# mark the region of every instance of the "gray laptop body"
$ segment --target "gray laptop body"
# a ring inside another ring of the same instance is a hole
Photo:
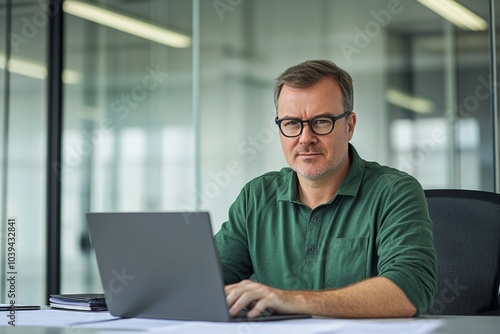
[[[209,214],[205,212],[145,212],[143,213],[87,213],[87,220],[109,312],[114,316],[162,319],[211,321],[232,321],[237,319],[229,317],[224,290],[224,285],[213,237]],[[273,315],[257,320],[279,320],[304,316]]]

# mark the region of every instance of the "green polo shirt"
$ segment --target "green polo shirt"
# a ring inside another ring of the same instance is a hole
[[[335,197],[330,201],[312,210],[298,200],[297,174],[288,167],[278,172],[269,172],[247,183],[229,210],[228,221],[223,224],[215,239],[226,284],[238,282],[253,275],[256,281],[277,288],[289,290],[318,290],[342,287],[375,276],[382,276],[388,278],[400,287],[421,314],[429,307],[436,289],[436,256],[433,244],[432,228],[422,187],[413,177],[403,172],[375,163],[362,160],[352,145],[350,145],[351,166]]]

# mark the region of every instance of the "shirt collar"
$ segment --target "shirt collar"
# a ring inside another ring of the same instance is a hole
[[[288,201],[290,202],[298,200],[298,181],[297,177],[296,172],[287,167],[282,169],[281,171],[284,175],[283,182],[279,185],[277,195],[277,201]]]
[[[349,155],[351,159],[351,164],[348,172],[345,178],[342,182],[337,192],[337,195],[355,196],[359,189],[364,174],[365,162],[360,157],[353,145],[349,143],[348,145]],[[281,201],[298,202],[298,181],[296,172],[289,168],[285,168],[281,172],[289,171],[285,175],[284,182],[279,186],[277,194],[277,200]]]
[[[349,155],[351,159],[351,164],[348,172],[345,178],[342,182],[337,192],[337,195],[355,196],[360,188],[361,182],[363,178],[365,166],[365,161],[361,159],[361,158],[352,144],[349,143]]]

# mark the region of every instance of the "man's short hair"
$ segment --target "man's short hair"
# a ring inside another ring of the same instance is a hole
[[[344,112],[353,111],[353,102],[354,98],[352,78],[351,78],[350,74],[345,71],[332,62],[327,60],[309,60],[286,69],[276,80],[274,91],[274,105],[275,103],[276,113],[278,109],[278,101],[283,85],[286,85],[295,88],[307,88],[315,84],[325,78],[329,78],[335,80],[340,85],[343,95],[343,102]]]

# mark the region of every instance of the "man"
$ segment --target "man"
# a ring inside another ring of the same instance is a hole
[[[408,174],[375,163],[362,160],[349,142],[353,136],[357,117],[353,110],[353,89],[351,76],[330,61],[308,61],[288,69],[278,77],[275,89],[276,122],[279,127],[282,149],[290,168],[268,173],[249,182],[229,210],[229,218],[215,237],[226,284],[226,296],[230,313],[235,316],[244,307],[250,308],[249,317],[257,316],[266,309],[279,313],[295,313],[334,317],[410,317],[423,312],[428,308],[435,292],[436,261],[431,224],[423,191],[419,183]]]

